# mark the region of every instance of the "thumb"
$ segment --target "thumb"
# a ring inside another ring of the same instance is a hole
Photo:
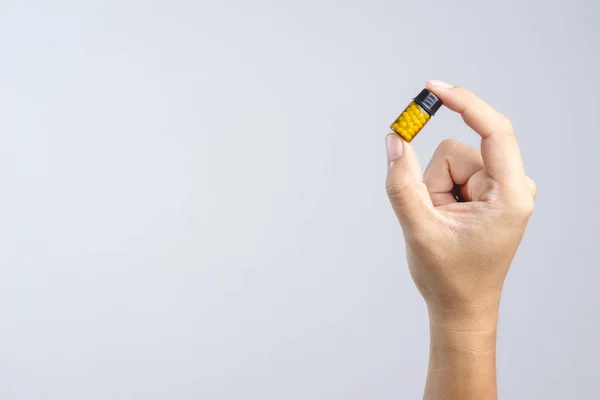
[[[423,176],[417,155],[411,145],[403,140],[397,134],[389,134],[385,139],[387,153],[388,171],[386,182],[387,193],[393,208],[404,230],[413,229],[429,219],[434,210],[433,204],[426,186],[423,181]]]

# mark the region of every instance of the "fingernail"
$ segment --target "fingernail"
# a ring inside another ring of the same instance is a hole
[[[437,80],[429,80],[428,82],[432,85],[437,87],[445,89],[449,89],[454,87],[454,85],[452,85],[443,81]]]
[[[385,139],[387,158],[388,165],[393,161],[403,156],[403,144],[401,139],[395,134],[389,134]]]

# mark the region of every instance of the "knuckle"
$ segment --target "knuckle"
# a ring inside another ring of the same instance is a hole
[[[512,208],[512,214],[517,218],[522,220],[523,219],[527,220],[533,213],[535,209],[535,204],[533,198],[529,198],[520,201],[519,203]]]
[[[390,202],[396,213],[403,216],[407,216],[419,209],[424,195],[429,196],[425,184],[417,188],[412,186],[412,184],[408,182],[395,182],[386,185],[386,189]]]
[[[438,150],[444,153],[448,153],[456,146],[458,142],[454,139],[444,139],[440,144],[438,147]]]
[[[394,183],[390,183],[386,185],[386,191],[392,205],[395,206],[400,206],[404,205],[407,201],[407,196],[405,194],[407,190],[407,185],[405,184]]]
[[[533,200],[531,199],[523,204],[521,207],[521,211],[522,215],[528,218],[534,213],[535,208],[535,204]]]
[[[511,119],[506,116],[503,115],[501,125],[503,132],[510,134],[514,133],[514,125]]]
[[[532,195],[534,200],[537,194],[537,185],[534,180],[528,177],[528,185],[530,189]]]

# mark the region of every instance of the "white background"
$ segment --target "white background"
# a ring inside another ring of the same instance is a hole
[[[514,120],[528,172],[539,184],[537,209],[507,281],[500,319],[498,354],[500,397],[506,399],[588,399],[600,397],[598,385],[600,281],[598,127],[600,78],[598,3],[592,0],[552,1],[265,1],[54,1],[0,0],[0,398],[9,400],[184,399],[312,399],[420,399],[427,370],[428,332],[426,309],[407,272],[401,233],[384,193],[385,137],[390,123],[430,77],[470,88]],[[477,137],[449,110],[441,110],[414,143],[424,165],[442,139],[451,137],[477,146]]]

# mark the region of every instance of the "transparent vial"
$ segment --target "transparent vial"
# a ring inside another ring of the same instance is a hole
[[[406,142],[411,142],[422,129],[441,106],[442,102],[432,93],[425,88],[406,108],[391,125],[391,129],[403,138]]]

